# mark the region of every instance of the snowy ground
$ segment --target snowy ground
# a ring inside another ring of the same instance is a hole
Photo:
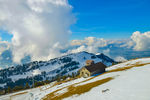
[[[64,88],[71,85],[77,83],[76,86],[94,82],[98,80],[104,79],[109,77],[113,77],[114,79],[106,83],[93,88],[89,91],[85,93],[78,96],[77,95],[70,97],[64,99],[67,100],[111,100],[150,100],[150,58],[142,58],[144,59],[139,59],[133,60],[110,67],[105,70],[109,71],[122,67],[126,67],[131,66],[138,63],[139,64],[146,64],[139,67],[134,67],[130,69],[125,71],[121,71],[109,73],[104,74],[99,76],[92,79],[88,78],[84,79],[85,78],[80,78],[75,80],[64,83],[59,85],[54,86],[53,87],[54,83],[52,83],[48,85],[42,86],[43,87],[28,90],[3,96],[0,96],[0,100],[39,100],[48,94],[59,89],[63,89],[57,92],[57,95],[67,92],[67,88]],[[101,91],[106,90],[108,91],[103,92]],[[84,81],[87,80],[89,81]]]
[[[65,100],[92,100],[90,99],[95,100],[150,100],[150,68],[150,64],[142,67],[134,68],[131,69],[126,71],[119,72],[115,72],[107,74],[104,75],[96,78],[85,83],[81,83],[80,85],[81,85],[98,80],[100,80],[107,77],[115,77],[114,79],[106,83],[94,88],[90,91],[79,96],[66,98]],[[102,91],[104,90],[109,90],[105,92],[103,93]]]

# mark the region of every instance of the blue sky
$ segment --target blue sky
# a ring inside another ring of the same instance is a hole
[[[137,31],[146,32],[144,31],[149,31],[150,25],[150,8],[149,3],[150,5],[150,0],[71,0],[69,1],[73,8],[73,12],[76,13],[77,21],[71,28],[73,32],[71,39],[82,39],[85,37],[91,36],[109,39],[129,38],[132,34],[133,32]]]
[[[113,39],[119,39],[130,38],[133,32],[137,31],[146,32],[144,31],[149,31],[150,25],[150,8],[149,3],[150,5],[150,0],[69,0],[69,2],[73,7],[73,11],[76,16],[77,20],[77,22],[73,25],[71,27],[72,32],[73,32],[70,39],[83,39],[83,38],[91,36],[100,38]],[[12,36],[10,35],[5,31],[0,30],[0,38],[1,36],[3,40],[11,41],[10,40]]]
[[[10,43],[12,36],[12,35],[8,33],[8,32],[1,29],[0,30],[0,37],[2,37],[2,40],[5,41],[9,41]]]

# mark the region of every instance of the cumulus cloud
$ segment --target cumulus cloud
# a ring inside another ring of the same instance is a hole
[[[71,41],[71,45],[89,45],[87,46],[93,45],[97,45],[101,47],[103,47],[107,45],[107,40],[106,40],[102,38],[91,37],[87,37],[83,40],[73,40]]]
[[[133,33],[131,37],[131,38],[135,45],[134,48],[134,50],[139,51],[141,51],[150,50],[150,31],[143,33],[139,33],[141,32],[137,31]]]
[[[106,46],[108,41],[102,38],[88,37],[87,37],[83,40],[73,40],[71,41],[71,45],[76,46],[80,46],[76,49],[74,49],[71,51],[69,51],[73,53],[78,52],[85,51],[93,53],[97,53],[98,52],[98,48],[101,47],[102,47]]]
[[[126,41],[121,45],[120,46],[120,47],[125,48],[132,48],[134,46],[134,42],[132,40],[128,40]]]
[[[2,38],[0,36],[0,56],[2,53],[3,52],[6,50],[10,49],[10,43],[6,41],[2,41]]]
[[[115,61],[120,62],[124,62],[128,60],[126,59],[125,58],[121,56],[117,56],[115,59]]]
[[[46,60],[59,55],[60,54],[59,50],[68,42],[68,39],[70,35],[70,31],[69,29],[70,25],[74,23],[75,21],[74,15],[72,13],[72,7],[69,5],[67,0],[0,0],[0,28],[1,28],[8,31],[9,33],[13,34],[12,41],[12,45],[13,61],[19,63],[22,58],[27,55],[31,56],[32,60]]]

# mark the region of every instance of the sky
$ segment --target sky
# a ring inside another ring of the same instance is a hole
[[[68,54],[73,53],[84,51],[97,54],[98,53],[103,53],[108,56],[115,59],[115,57],[121,57],[126,59],[130,58],[143,57],[148,57],[150,53],[150,5],[150,0],[12,0],[0,0],[0,62],[8,60],[8,62],[11,61],[18,64],[21,63],[22,59],[29,58],[33,61],[47,60],[58,57]],[[1,62],[0,66],[2,66]]]
[[[0,33],[0,37],[1,37],[3,41],[7,41],[11,42],[12,35],[10,34],[8,34],[10,33],[5,30],[2,30],[1,28]]]
[[[149,10],[150,12],[150,5],[149,7],[150,1],[148,0],[69,0],[69,4],[72,5],[73,9],[72,10],[76,17],[76,23],[71,26],[72,36],[71,34],[70,40],[77,39],[83,39],[90,36],[102,38],[111,39],[122,39],[129,38],[132,34],[133,32],[137,31],[146,32],[144,31],[149,31],[150,25],[150,15]],[[4,41],[11,41],[12,35],[8,34],[8,32],[1,29],[0,30],[0,35]]]
[[[73,7],[73,12],[75,12],[77,17],[77,22],[71,28],[73,32],[71,39],[82,39],[85,37],[91,36],[104,38],[108,39],[129,38],[132,34],[133,32],[137,31],[146,32],[144,31],[149,31],[150,25],[150,8],[149,3],[150,5],[150,0],[69,0],[70,3]]]

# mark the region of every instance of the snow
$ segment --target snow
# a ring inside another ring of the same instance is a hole
[[[64,99],[65,100],[72,100],[70,99],[77,100],[92,100],[90,99],[97,100],[150,100],[150,85],[149,87],[150,81],[150,64],[148,64],[141,67],[132,68],[132,69],[125,71],[116,72],[105,74],[95,78],[92,80],[79,84],[77,85],[81,85],[93,82],[99,80],[109,77],[115,77],[114,79],[106,83],[94,88],[88,92],[83,94],[79,96],[71,97]],[[148,62],[148,59],[140,59],[132,62],[133,65],[133,62],[143,61],[141,62],[146,63],[150,62],[150,58]],[[107,89],[109,90],[104,93],[102,93],[102,90],[106,90]]]
[[[120,62],[126,62],[128,60],[124,58],[125,57],[119,56],[115,58],[115,61]]]
[[[107,71],[119,68],[124,67],[132,66],[133,65],[138,63],[141,64],[145,64],[150,63],[150,58],[140,58],[142,59],[138,59],[132,60],[119,64],[109,67],[106,69]]]
[[[40,74],[41,74],[41,70],[37,69],[35,71],[34,69],[32,73],[33,75],[34,76]]]
[[[6,84],[7,83],[3,84],[0,84],[0,87],[4,87]]]
[[[106,70],[108,71],[119,68],[124,67],[131,66],[138,63],[141,64],[146,64],[139,67],[134,67],[128,70],[124,71],[113,72],[100,75],[101,76],[94,77],[93,79],[89,79],[92,77],[86,78],[80,78],[64,83],[57,85],[53,85],[57,82],[52,82],[52,83],[38,88],[21,91],[19,93],[28,92],[27,93],[20,95],[15,95],[18,94],[18,92],[16,93],[9,94],[4,96],[0,96],[0,100],[10,100],[9,98],[12,97],[11,100],[36,100],[40,100],[48,94],[60,89],[61,91],[56,92],[55,94],[58,95],[62,94],[68,91],[66,87],[71,86],[69,85],[77,84],[74,86],[82,85],[104,79],[109,77],[113,77],[114,79],[106,83],[93,88],[89,91],[85,93],[78,96],[79,95],[75,95],[64,99],[65,100],[150,100],[150,85],[149,87],[150,81],[150,58],[141,58],[143,59],[138,59],[129,61],[116,65],[109,67]],[[102,92],[103,90],[107,90],[106,92]]]

